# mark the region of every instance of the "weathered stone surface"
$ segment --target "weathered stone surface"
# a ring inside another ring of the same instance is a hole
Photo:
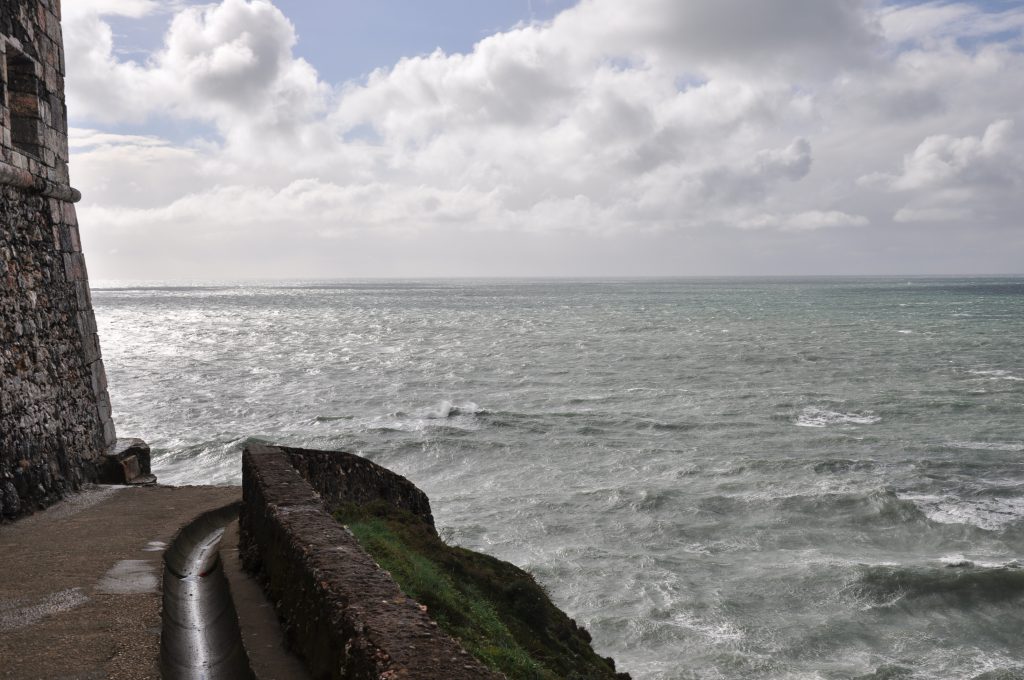
[[[283,623],[287,643],[305,662],[314,678],[369,680],[382,678],[470,680],[501,678],[466,653],[458,643],[438,629],[436,625],[361,548],[352,535],[326,512],[319,496],[291,464],[284,450],[253,444],[243,453],[243,503],[240,519],[241,534],[240,551],[245,567],[261,579]]]
[[[148,444],[142,440],[134,439],[120,439],[101,456],[96,466],[97,476],[97,482],[105,484],[128,484],[145,479],[146,482],[155,481],[151,474],[150,465],[151,450]]]
[[[117,440],[115,444],[108,449],[107,454],[118,458],[126,458],[130,456],[137,457],[141,473],[147,475],[151,473],[150,465],[151,453],[150,447],[144,440],[136,438],[123,438]]]
[[[428,497],[409,480],[360,456],[338,451],[321,451],[281,447],[292,464],[320,495],[327,507],[336,507],[345,503],[362,504],[382,500],[397,508],[421,517],[433,529],[434,523]]]
[[[20,512],[20,499],[14,484],[9,481],[5,481],[2,485],[0,497],[0,509],[3,515],[10,517],[17,516]]]
[[[30,513],[96,477],[96,462],[115,438],[106,388],[74,206],[77,193],[68,184],[66,118],[64,114],[63,61],[58,0],[3,0],[0,4],[0,72],[6,97],[0,97],[0,354],[0,519]]]

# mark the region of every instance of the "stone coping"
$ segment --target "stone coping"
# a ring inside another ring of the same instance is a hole
[[[281,447],[289,461],[320,496],[327,508],[332,510],[346,503],[359,505],[377,501],[382,501],[421,518],[433,529],[435,525],[427,495],[406,478],[360,456],[340,451],[323,451]]]
[[[327,512],[320,497],[290,462],[287,449],[253,444],[243,452],[243,503],[240,518],[240,551],[245,567],[261,580],[283,623],[286,642],[305,662],[311,674],[316,678],[382,680],[495,679],[504,677],[484,667],[432,621],[418,603],[406,596],[392,578],[361,548],[353,535]]]
[[[44,196],[74,203],[79,202],[82,197],[81,193],[73,187],[53,182],[43,177],[34,175],[29,171],[0,160],[0,185],[6,185],[28,190]]]

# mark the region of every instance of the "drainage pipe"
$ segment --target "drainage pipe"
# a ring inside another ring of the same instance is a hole
[[[161,647],[161,673],[164,680],[244,680],[254,677],[243,644],[235,608],[219,556],[220,541],[226,526],[238,516],[238,503],[205,513],[180,531],[164,555],[163,601]]]

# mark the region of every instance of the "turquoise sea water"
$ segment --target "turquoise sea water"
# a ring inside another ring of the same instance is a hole
[[[119,435],[145,437],[155,448],[154,468],[164,483],[239,483],[239,448],[249,438],[358,452],[407,476],[427,492],[447,540],[515,562],[537,575],[559,605],[593,631],[596,647],[638,678],[1018,678],[1024,669],[1024,279],[906,279],[542,281],[358,281],[172,286],[99,283],[94,298]]]

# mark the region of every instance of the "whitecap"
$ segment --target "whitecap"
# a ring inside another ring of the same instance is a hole
[[[966,499],[954,496],[944,496],[900,494],[899,499],[913,502],[924,514],[931,521],[942,524],[964,524],[991,531],[997,531],[1024,518],[1024,497],[1006,498],[980,498]]]
[[[994,569],[1020,569],[1021,565],[1020,561],[1016,559],[1012,559],[999,561],[988,561],[969,558],[962,554],[954,554],[941,557],[938,561],[948,568],[971,568]]]
[[[357,425],[358,429],[373,431],[411,432],[423,432],[433,428],[450,428],[469,431],[478,429],[480,424],[475,415],[486,413],[485,409],[472,402],[454,403],[448,400],[443,401],[426,408],[420,409],[410,414],[400,410],[385,416],[380,416],[361,420]]]
[[[471,415],[475,415],[483,412],[483,409],[473,402],[455,403],[448,400],[444,400],[430,407],[417,412],[417,417],[428,419],[448,419],[456,416]]]
[[[443,400],[437,404],[424,410],[419,413],[421,417],[429,419],[445,419],[450,416],[454,405],[451,401]]]
[[[968,370],[968,373],[992,380],[1024,381],[1024,378],[1014,375],[1010,371],[999,369],[993,369],[991,370]]]
[[[672,624],[699,633],[714,642],[725,642],[739,640],[745,638],[745,633],[731,622],[723,619],[711,621],[698,617],[688,612],[677,612],[672,619]]]
[[[870,411],[860,412],[850,412],[846,413],[819,407],[809,406],[804,408],[796,420],[795,425],[803,427],[812,427],[823,428],[827,426],[853,424],[861,425],[866,424],[875,424],[881,421],[881,418]]]
[[[939,560],[944,566],[951,568],[967,568],[976,566],[974,562],[961,554],[942,556]]]

